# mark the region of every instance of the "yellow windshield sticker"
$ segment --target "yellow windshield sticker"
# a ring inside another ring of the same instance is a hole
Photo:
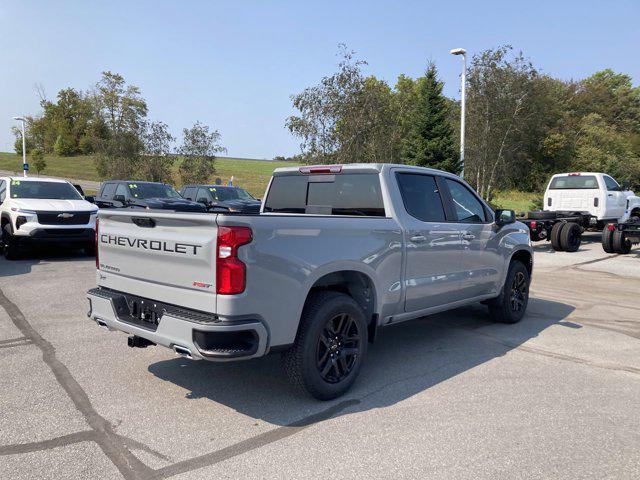
[[[137,188],[137,184],[129,184],[129,186],[128,184],[129,188],[133,189]]]
[[[10,183],[13,185],[20,185],[20,181],[18,180],[14,180]]]

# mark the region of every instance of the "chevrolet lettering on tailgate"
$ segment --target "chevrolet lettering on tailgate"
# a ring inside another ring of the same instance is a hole
[[[166,252],[191,255],[197,255],[198,249],[202,247],[202,245],[154,240],[140,239],[117,235],[102,234],[100,237],[100,242],[102,243],[146,250],[162,251]]]

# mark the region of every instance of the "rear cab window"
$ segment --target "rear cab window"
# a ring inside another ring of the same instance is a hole
[[[379,173],[351,173],[346,172],[336,174],[304,175],[300,174],[278,175],[273,177],[264,208],[264,212],[327,215],[366,216],[384,217],[385,213],[379,177]]]
[[[599,189],[597,178],[592,175],[565,175],[554,177],[551,181],[549,188],[551,190],[560,190],[583,189]]]

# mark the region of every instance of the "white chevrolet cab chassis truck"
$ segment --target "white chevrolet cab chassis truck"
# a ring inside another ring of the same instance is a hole
[[[620,184],[610,176],[604,173],[584,172],[555,174],[547,186],[543,200],[543,210],[527,212],[520,220],[530,228],[531,241],[549,240],[554,250],[559,251],[576,252],[581,245],[582,233],[586,230],[604,230],[609,224],[627,220],[631,217],[640,217],[640,199],[629,189],[627,184]],[[621,245],[629,243],[622,241]]]

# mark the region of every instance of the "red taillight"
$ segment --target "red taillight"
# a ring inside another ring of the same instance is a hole
[[[613,223],[609,223],[607,226],[608,231],[615,231],[615,225]]]
[[[96,218],[95,227],[95,239],[94,237],[95,244],[95,257],[96,269],[99,269],[99,264],[98,239],[99,235],[98,231],[99,227],[99,220],[100,219]]]
[[[531,221],[530,224],[530,229],[536,229],[537,227],[537,222],[535,221]]]
[[[252,232],[250,228],[239,226],[219,226],[217,234],[216,261],[216,293],[225,295],[238,294],[244,291],[246,283],[246,271],[245,264],[237,257],[238,247],[252,242]]]
[[[328,166],[308,167],[300,167],[299,172],[303,174],[336,174],[341,173],[342,167],[341,165],[336,165],[332,166]]]

